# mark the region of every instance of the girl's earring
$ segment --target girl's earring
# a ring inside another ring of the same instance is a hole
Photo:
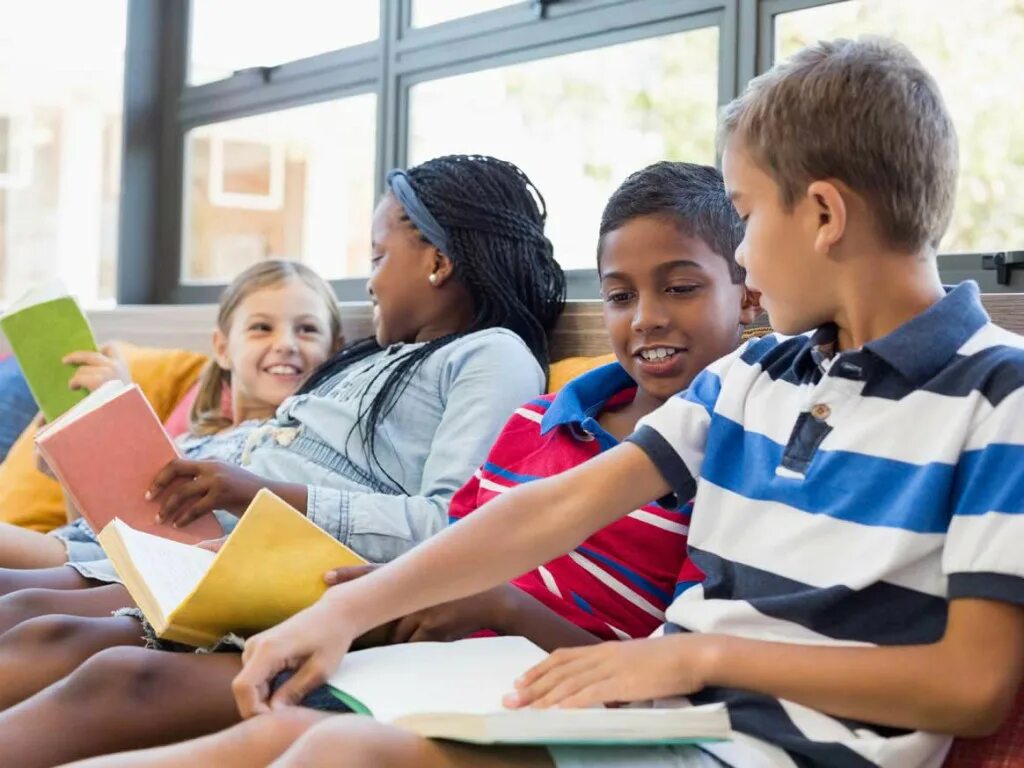
[[[428,279],[431,284],[436,286],[438,279],[439,279],[437,273],[431,273],[428,278]]]

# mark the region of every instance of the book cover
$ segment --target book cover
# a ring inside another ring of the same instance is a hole
[[[328,588],[322,577],[328,570],[367,562],[267,489],[262,489],[244,512],[239,523],[217,553],[168,541],[132,529],[117,519],[100,533],[100,540],[132,596],[160,637],[197,646],[210,645],[229,633],[248,636],[277,624],[317,601]]]
[[[54,420],[88,395],[84,390],[72,391],[67,387],[76,367],[60,362],[66,355],[74,351],[98,349],[92,330],[79,305],[57,282],[31,292],[16,303],[0,320],[0,325],[22,370],[34,398],[48,421]]]
[[[723,705],[666,708],[640,707],[574,709],[506,710],[501,698],[514,689],[514,680],[546,657],[547,653],[523,637],[487,637],[444,643],[413,643],[387,646],[348,653],[328,684],[338,698],[355,711],[425,736],[482,744],[680,744],[727,739],[732,734],[728,714]]]
[[[97,533],[116,516],[136,529],[190,544],[219,537],[224,533],[214,517],[205,516],[180,529],[155,522],[160,503],[144,499],[158,472],[170,461],[178,457],[178,452],[138,385],[109,382],[95,391],[84,401],[44,429],[36,438],[37,447],[82,515]]]

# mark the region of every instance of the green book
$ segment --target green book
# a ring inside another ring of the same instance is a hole
[[[12,305],[0,320],[0,325],[16,357],[30,389],[40,409],[48,421],[53,421],[90,394],[84,390],[73,391],[67,388],[76,366],[62,364],[62,359],[71,352],[98,349],[92,330],[79,305],[58,280],[33,289]]]
[[[444,643],[421,642],[386,646],[347,653],[338,671],[327,679],[333,694],[354,711],[425,736],[479,744],[569,744],[603,746],[615,744],[685,744],[729,739],[731,735],[729,716],[723,704],[671,708],[635,707],[578,709],[504,709],[501,698],[514,689],[514,680],[548,655],[523,637],[487,637]]]

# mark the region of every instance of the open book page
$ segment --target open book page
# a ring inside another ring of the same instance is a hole
[[[34,286],[14,302],[8,306],[6,314],[13,314],[28,307],[58,299],[70,295],[66,286],[60,279],[54,279],[44,283]]]
[[[211,551],[135,530],[116,518],[110,525],[116,526],[123,548],[165,617],[169,615],[193,590],[206,573],[216,555]]]
[[[364,704],[378,721],[388,722],[410,714],[447,712],[473,714],[482,714],[503,711],[502,696],[513,691],[515,679],[548,656],[546,652],[523,637],[490,637],[446,643],[414,643],[394,645],[354,652],[347,655],[336,673],[328,679],[329,685]]]
[[[138,386],[133,384],[126,384],[122,381],[112,380],[103,384],[53,422],[43,428],[36,438],[37,441],[46,440],[47,436],[55,434],[86,414],[94,411],[119,396],[127,389]]]

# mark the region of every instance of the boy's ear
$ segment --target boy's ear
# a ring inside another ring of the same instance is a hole
[[[813,181],[808,187],[807,194],[814,214],[817,218],[817,228],[814,246],[816,251],[827,255],[832,247],[840,240],[846,229],[848,212],[847,205],[842,192],[837,184],[827,180]]]
[[[741,305],[740,321],[742,325],[748,325],[754,322],[763,311],[760,304],[761,292],[744,287],[744,293]]]
[[[216,363],[221,369],[229,371],[231,367],[230,359],[228,355],[228,341],[226,335],[218,328],[213,331],[212,342],[213,355]]]

